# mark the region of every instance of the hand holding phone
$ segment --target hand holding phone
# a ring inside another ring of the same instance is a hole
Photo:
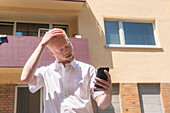
[[[109,72],[109,67],[102,67],[98,68],[96,76],[97,77],[99,78],[107,81],[107,76],[105,72],[103,71],[105,70]],[[104,88],[100,86],[98,86],[100,85],[95,84],[95,87],[100,88]],[[96,91],[96,90],[95,89],[95,91]]]

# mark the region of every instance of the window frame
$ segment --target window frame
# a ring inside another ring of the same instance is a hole
[[[13,31],[12,36],[16,36],[16,33],[17,23],[28,23],[32,24],[30,23],[39,24],[48,24],[49,26],[48,30],[49,29],[53,29],[54,25],[58,25],[60,27],[67,28],[66,32],[68,37],[69,37],[69,30],[70,32],[69,28],[70,24],[68,23],[63,24],[65,23],[47,23],[43,22],[45,23],[41,22],[34,22],[20,21],[0,21],[0,25],[13,25],[13,29],[12,33]],[[39,37],[39,30],[36,32],[38,33],[37,37]],[[45,28],[38,28],[41,29],[47,29]],[[10,23],[12,24],[8,24],[8,22]]]
[[[15,26],[14,36],[16,36],[17,28],[17,24],[37,24],[35,25],[41,24],[48,25],[49,27],[47,28],[42,28],[45,29],[49,29],[50,28],[50,25],[49,23],[35,22],[27,22],[17,21],[16,23],[15,21],[15,25],[14,28]],[[39,31],[40,27],[37,32],[37,36],[32,36],[35,37],[39,37]]]
[[[15,22],[7,21],[0,21],[0,25],[12,26],[13,27],[12,36],[14,34]]]
[[[146,93],[143,92],[143,93],[141,93],[142,88],[145,88],[143,87],[148,86],[147,89],[148,87],[147,91],[148,90],[150,86],[150,88],[153,87],[157,87],[158,85],[159,90],[158,88],[159,92],[159,95],[156,96],[160,96],[158,98],[160,99],[160,103],[158,103],[162,105],[160,105],[162,113],[164,113],[163,100],[162,99],[161,92],[161,88],[160,83],[139,83],[137,84],[138,90],[140,104],[141,112],[142,113],[146,110],[144,109],[149,107],[147,106],[148,107],[143,107],[149,104],[146,104],[147,100],[146,99],[144,103],[143,98],[144,95],[145,94],[147,93],[151,95],[151,93],[150,93],[146,92]],[[141,94],[142,94],[143,94],[142,96]]]
[[[109,21],[113,21],[118,22],[119,32],[120,44],[106,44],[106,34],[105,35],[105,47],[109,47],[124,48],[156,48],[154,49],[159,48],[159,49],[161,48],[157,33],[156,20],[145,21],[131,20],[127,20],[111,19],[104,19],[104,21],[102,22]],[[123,22],[128,22],[143,23],[152,23],[153,28],[153,32],[155,43],[155,45],[126,45],[125,43],[125,39],[123,26]],[[104,28],[104,33],[106,33],[106,32],[105,25]],[[102,24],[104,25],[104,23]]]
[[[15,86],[15,91],[14,104],[14,113],[17,113],[17,102],[18,88],[21,87],[27,87],[28,89],[28,85],[24,84],[18,84],[16,85]],[[43,113],[43,90],[41,87],[40,92],[40,113]]]

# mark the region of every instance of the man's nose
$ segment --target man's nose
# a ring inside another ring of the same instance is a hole
[[[64,53],[66,53],[71,49],[69,47],[65,47],[64,49]]]

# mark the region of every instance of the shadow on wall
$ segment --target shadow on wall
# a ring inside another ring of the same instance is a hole
[[[104,47],[105,45],[105,37],[104,32],[102,28],[98,22],[97,18],[96,18],[87,2],[86,2],[83,7],[79,15],[78,20],[78,26],[79,32],[83,37],[88,38],[89,50],[90,60],[90,64],[91,64],[96,67],[108,66],[109,67],[113,69],[113,63],[112,58],[113,60],[111,53],[113,51]]]

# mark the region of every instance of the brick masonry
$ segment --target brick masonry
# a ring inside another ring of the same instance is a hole
[[[122,113],[141,113],[140,102],[139,98],[138,89],[137,83],[120,83],[120,93],[121,109]]]
[[[161,93],[163,106],[164,112],[165,113],[170,113],[170,83],[161,83],[160,85],[160,89]]]
[[[14,111],[14,103],[15,89],[15,85],[13,84],[0,84],[0,113],[13,113]]]
[[[137,83],[120,83],[120,96],[121,110],[122,112],[120,113],[141,113],[141,111],[139,97]],[[0,113],[13,113],[14,111],[14,104],[15,88],[15,84],[0,84]],[[160,88],[162,99],[163,106],[164,112],[165,113],[170,113],[170,83],[160,83]],[[94,100],[93,99],[93,103],[94,113],[97,113],[96,108],[96,104]]]

